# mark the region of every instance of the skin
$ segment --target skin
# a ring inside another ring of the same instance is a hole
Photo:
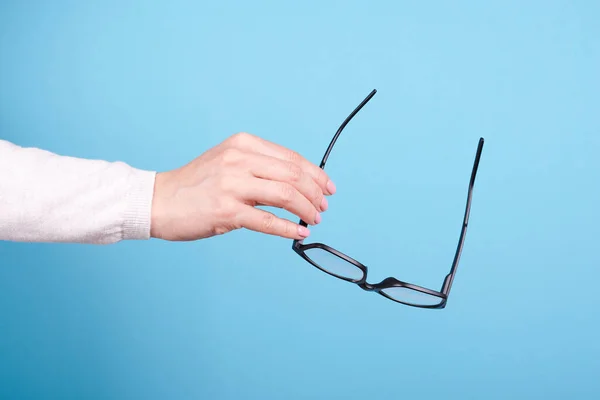
[[[291,239],[303,239],[311,233],[307,228],[255,207],[261,205],[282,208],[294,214],[310,225],[318,224],[321,220],[321,213],[329,207],[326,197],[335,193],[336,187],[325,172],[294,151],[247,133],[237,133],[211,149],[181,168],[157,174],[156,178],[152,208],[151,235],[156,238],[172,241],[188,241],[206,238],[243,228]]]

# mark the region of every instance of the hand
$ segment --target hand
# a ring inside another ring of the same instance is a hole
[[[320,213],[329,207],[325,196],[335,193],[335,186],[324,171],[291,150],[246,133],[238,133],[181,168],[167,172],[157,174],[152,207],[151,236],[171,241],[185,241],[205,238],[242,228],[292,239],[301,239],[310,235],[307,228],[254,207],[258,205],[274,206],[288,210],[309,224],[318,224],[321,220]]]

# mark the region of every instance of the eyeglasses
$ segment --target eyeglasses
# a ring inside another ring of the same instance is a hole
[[[367,276],[368,270],[366,266],[343,253],[322,243],[303,244],[303,240],[293,240],[293,250],[310,263],[324,272],[335,277],[355,284],[364,290],[378,293],[389,299],[406,305],[423,308],[440,309],[445,307],[455,275],[464,244],[470,212],[473,188],[484,142],[484,138],[480,138],[470,179],[465,212],[457,248],[449,274],[445,278],[441,290],[437,291],[401,281],[393,277],[389,277],[376,284],[367,283]],[[346,119],[340,126],[329,145],[319,167],[323,169],[335,143],[343,130],[350,121],[376,93],[374,89]],[[306,228],[307,224],[300,219],[300,224]]]

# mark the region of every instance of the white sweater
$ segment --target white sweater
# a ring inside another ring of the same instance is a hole
[[[61,156],[40,149],[20,147],[0,139],[0,240],[35,242],[68,242],[106,244],[129,239],[148,239],[150,234],[151,208],[154,188],[155,172],[139,170],[121,162],[110,162]]]

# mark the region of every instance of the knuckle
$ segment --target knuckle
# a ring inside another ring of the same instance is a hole
[[[293,150],[289,150],[288,156],[288,160],[294,163],[298,161],[302,158],[300,154],[297,152]]]
[[[300,181],[303,177],[303,173],[302,168],[295,164],[289,161],[288,166],[288,170],[290,177],[291,181],[296,182]]]
[[[275,215],[269,213],[265,213],[262,219],[262,228],[264,232],[272,232],[274,229],[276,221],[276,219]]]
[[[228,199],[224,199],[234,195],[239,191],[239,184],[236,179],[229,176],[222,176],[218,178],[216,186],[221,196],[226,197],[219,203],[224,203],[227,205],[231,205]]]
[[[317,177],[318,183],[324,186],[326,185],[329,179],[328,175],[321,169],[320,168]]]
[[[241,159],[242,152],[238,150],[235,148],[228,148],[223,151],[222,155],[222,159],[225,164],[233,164],[237,162]]]
[[[316,187],[312,199],[314,203],[315,204],[320,206],[322,199],[324,196],[322,190],[318,187]]]
[[[227,221],[231,221],[235,217],[236,213],[235,208],[236,210],[236,202],[226,196],[225,198],[216,201],[213,205],[213,211],[216,216],[221,220]]]
[[[227,227],[223,226],[217,226],[213,228],[213,232],[212,232],[214,236],[221,235],[222,235],[229,232],[229,230]]]
[[[253,136],[248,133],[244,132],[240,132],[235,134],[230,138],[230,141],[233,146],[240,147],[252,140]]]
[[[286,205],[290,204],[293,200],[295,196],[295,190],[291,185],[285,184],[281,184],[280,187],[279,192],[280,199],[283,204]]]
[[[288,237],[292,236],[292,224],[290,223],[285,223],[283,227],[283,232],[282,232],[284,236]]]

